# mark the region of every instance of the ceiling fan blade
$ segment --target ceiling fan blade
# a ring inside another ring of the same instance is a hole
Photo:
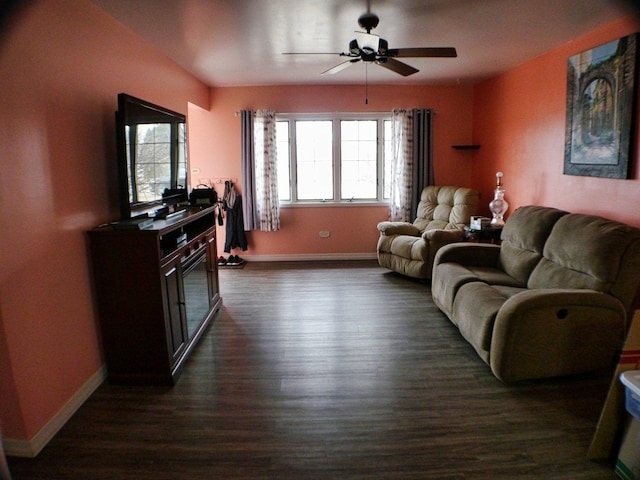
[[[342,55],[341,53],[331,52],[283,52],[280,54],[287,55]]]
[[[341,63],[321,73],[322,75],[327,74],[335,74],[345,69],[350,66],[350,65],[359,61],[361,60],[359,59],[353,59]]]
[[[380,58],[375,62],[379,65],[401,75],[406,76],[419,72],[419,70],[409,65],[399,61],[392,58]]]
[[[423,48],[404,48],[388,49],[385,56],[392,57],[457,57],[456,49],[452,47],[425,47]]]

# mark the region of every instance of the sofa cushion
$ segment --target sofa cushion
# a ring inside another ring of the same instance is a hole
[[[502,281],[512,284],[517,281],[496,267],[501,246],[489,244],[464,242],[446,245],[439,249],[434,260],[431,290],[434,303],[455,323],[452,315],[453,301],[459,287],[466,283],[480,280],[490,283],[498,283]]]
[[[483,360],[488,363],[495,320],[499,310],[508,298],[527,289],[522,288],[493,285],[489,285],[483,282],[469,282],[460,287],[453,303],[453,316],[456,320],[456,324],[464,338],[471,344]]]
[[[467,268],[478,280],[491,285],[503,286],[521,288],[525,288],[527,285],[510,276],[505,272],[497,268],[485,267],[473,267],[471,266]]]
[[[437,275],[433,276],[431,288],[432,298],[434,302],[450,319],[454,324],[458,324],[453,314],[453,303],[460,287],[466,283],[478,281],[476,275],[466,266],[456,263],[442,263],[437,266]]]
[[[498,266],[510,276],[526,285],[529,276],[541,258],[546,240],[557,220],[568,213],[554,208],[535,206],[525,206],[519,208],[511,215],[506,223],[501,236],[502,242]]]
[[[640,230],[618,222],[595,216],[576,214],[568,214],[558,220],[547,240],[543,253],[544,257],[532,272],[528,282],[528,288],[563,288],[590,289],[615,295],[628,308],[636,289],[624,286],[628,283],[625,277],[627,270],[640,268],[640,255],[638,247],[640,240]]]

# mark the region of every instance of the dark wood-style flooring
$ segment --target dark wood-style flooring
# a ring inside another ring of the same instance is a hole
[[[586,455],[613,372],[505,386],[497,380],[451,323],[432,304],[428,285],[387,272],[371,261],[330,262],[250,263],[243,269],[220,271],[224,308],[198,345],[175,388],[102,385],[35,459],[9,459],[14,479],[111,479],[548,479],[615,479],[612,464],[587,461]]]

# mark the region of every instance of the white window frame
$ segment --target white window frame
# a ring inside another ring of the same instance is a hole
[[[391,121],[391,114],[387,112],[357,113],[339,113],[276,113],[276,121],[288,121],[289,141],[289,169],[291,189],[291,199],[280,203],[282,207],[321,206],[333,207],[338,206],[375,206],[388,205],[388,198],[384,198],[384,185],[385,181],[384,162],[384,121]],[[296,121],[324,121],[332,121],[333,153],[333,162],[332,166],[333,178],[333,199],[319,200],[301,200],[297,198],[296,137],[294,125]],[[341,177],[341,120],[372,120],[377,121],[377,186],[375,199],[340,199]]]

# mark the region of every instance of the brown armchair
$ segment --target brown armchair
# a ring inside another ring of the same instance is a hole
[[[479,199],[479,192],[466,187],[444,186],[429,186],[423,189],[417,211],[417,217],[413,223],[403,222],[380,222],[377,227],[380,233],[377,249],[379,265],[404,275],[420,279],[431,279],[434,256],[438,249],[446,244],[464,241],[464,226],[469,224],[471,215],[475,213]]]

